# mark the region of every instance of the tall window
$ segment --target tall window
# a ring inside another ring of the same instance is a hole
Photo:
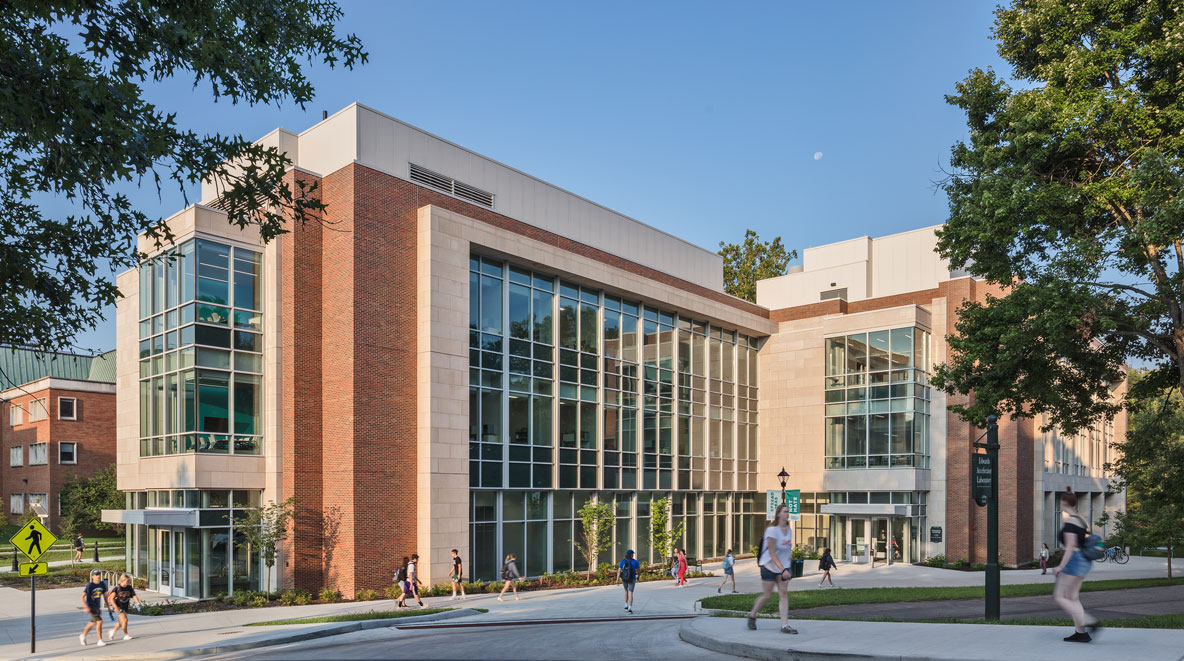
[[[10,449],[10,467],[16,467],[23,466],[23,446],[12,446]]]
[[[44,465],[48,464],[48,442],[34,443],[29,445],[29,465]]]
[[[826,468],[855,468],[928,467],[928,422],[930,391],[927,385],[929,333],[918,328],[897,328],[825,339],[825,436]]]
[[[198,238],[184,243],[165,254],[140,265],[140,418],[141,456],[182,453],[261,454],[262,363],[261,260],[259,253]]]
[[[77,464],[77,444],[73,442],[59,442],[59,464]]]
[[[10,404],[9,410],[10,414],[10,420],[9,422],[10,426],[15,426],[23,424],[23,414],[24,410],[20,405]]]
[[[24,514],[24,508],[25,498],[23,493],[15,493],[10,495],[10,514]]]

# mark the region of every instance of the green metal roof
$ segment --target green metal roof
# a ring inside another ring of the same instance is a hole
[[[38,352],[34,350],[5,347],[0,347],[0,389],[6,389],[26,384],[48,376],[69,379],[111,382],[115,382],[115,352],[111,351],[95,356],[48,352]]]

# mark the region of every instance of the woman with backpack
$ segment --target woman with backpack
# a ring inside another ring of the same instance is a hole
[[[722,588],[731,577],[732,585],[732,593],[737,593],[734,574],[734,566],[735,560],[732,549],[728,549],[727,553],[724,558],[722,564],[724,575],[720,585],[717,589],[717,593],[722,592]]]
[[[516,587],[516,582],[520,577],[515,565],[515,555],[511,553],[506,556],[501,572],[501,576],[504,581],[504,585],[498,597],[498,601],[503,601],[502,597],[505,593],[507,589],[513,589],[515,601],[519,599]]]
[[[837,566],[831,554],[831,548],[824,548],[823,553],[819,561],[819,570],[824,572],[817,587],[822,587],[824,582],[829,581],[832,587],[834,587],[833,580],[830,574],[831,570],[837,568]]]
[[[776,508],[773,519],[762,537],[758,558],[763,591],[757,598],[747,620],[749,629],[757,630],[756,621],[760,611],[771,597],[773,588],[777,588],[779,595],[779,610],[781,625],[780,632],[787,634],[795,634],[799,632],[788,624],[788,583],[792,575],[790,566],[793,548],[793,532],[789,524],[789,507],[783,503]]]
[[[1060,493],[1059,499],[1065,522],[1059,533],[1064,552],[1061,563],[1052,570],[1056,578],[1054,590],[1054,598],[1064,611],[1073,619],[1075,630],[1073,634],[1063,639],[1067,642],[1088,642],[1092,640],[1090,633],[1085,632],[1087,628],[1095,634],[1100,627],[1097,619],[1086,613],[1079,599],[1079,591],[1085,577],[1091,568],[1092,562],[1083,554],[1082,549],[1088,541],[1087,523],[1076,510],[1077,498],[1073,492]]]

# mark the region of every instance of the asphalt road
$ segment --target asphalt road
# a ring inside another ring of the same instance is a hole
[[[415,659],[434,660],[449,659],[483,661],[511,660],[634,661],[653,659],[701,660],[737,658],[701,649],[680,641],[678,635],[681,619],[662,620],[620,620],[608,622],[439,628],[408,630],[386,629],[334,637],[319,643],[305,643],[217,657],[225,659],[308,659],[320,661],[327,659]]]

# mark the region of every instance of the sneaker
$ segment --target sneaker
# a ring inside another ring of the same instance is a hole
[[[131,640],[133,637],[129,634],[125,634],[122,639],[123,640]]]
[[[633,613],[633,611],[631,607],[628,607],[626,610],[631,614]]]
[[[86,641],[85,634],[80,634],[79,637],[78,637],[82,646],[86,646]]]
[[[1091,624],[1086,626],[1086,627],[1091,638],[1096,637],[1100,632],[1103,627],[1101,626],[1099,621],[1095,621],[1095,622]]]
[[[750,630],[757,630],[756,622],[756,618],[751,616],[747,617],[747,625]]]
[[[446,600],[448,601],[452,601],[456,599],[456,595],[453,595]]]
[[[104,646],[108,643],[105,643],[101,638],[97,641],[96,645],[99,646]]]
[[[722,588],[717,588],[717,594],[721,593],[722,592]]]
[[[1080,632],[1074,632],[1071,636],[1065,637],[1063,640],[1067,642],[1080,642],[1084,643],[1091,642],[1092,639],[1088,633]]]
[[[739,591],[735,590],[732,590],[731,593],[734,594],[739,594]]]
[[[625,605],[623,609],[627,611],[630,610],[630,606],[629,605]]]
[[[798,631],[788,625],[787,625],[780,628],[780,632],[786,634],[798,634]]]
[[[516,593],[513,600],[518,601],[519,599],[519,597]]]
[[[498,596],[497,599],[499,602],[504,600],[503,599],[499,594],[499,598]]]
[[[110,641],[114,639],[115,632],[114,629],[109,629],[107,633],[107,640]]]

